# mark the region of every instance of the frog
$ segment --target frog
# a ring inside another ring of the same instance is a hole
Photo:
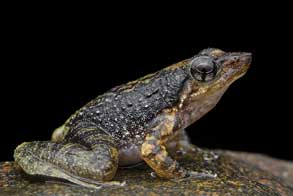
[[[114,87],[86,104],[78,110],[61,126],[53,131],[51,140],[24,142],[15,148],[14,155],[14,160],[26,174],[33,175],[51,177],[68,181],[79,185],[93,188],[102,185],[110,185],[123,183],[112,181],[119,167],[130,167],[143,162],[150,166],[157,177],[168,180],[186,178],[192,175],[203,176],[209,176],[208,173],[197,171],[189,171],[181,166],[175,152],[184,152],[188,151],[199,152],[196,146],[190,142],[185,129],[214,108],[230,85],[245,74],[250,66],[253,54],[245,52],[228,52],[215,48],[208,48],[202,50],[192,57],[166,67],[161,70],[125,84]]]

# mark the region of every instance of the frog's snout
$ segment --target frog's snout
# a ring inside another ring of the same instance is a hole
[[[234,82],[236,80],[241,77],[246,73],[249,68],[252,61],[252,54],[247,52],[234,52],[230,53],[226,53],[222,56],[218,58],[218,62],[222,69],[222,73],[221,78],[224,79],[220,81],[224,81],[224,84],[230,84]]]
[[[236,52],[232,53],[228,53],[220,58],[219,59],[222,64],[223,68],[236,70],[243,71],[248,69],[251,63],[252,59],[252,55],[251,53],[243,52]]]
[[[240,53],[239,58],[239,60],[243,66],[244,65],[249,66],[251,63],[252,59],[252,55],[251,53],[243,52],[244,53]]]
[[[241,75],[242,75],[247,72],[247,71],[249,68],[252,61],[252,54],[250,53],[244,52],[240,52],[242,53],[238,53],[237,56],[236,61],[234,63],[236,65],[235,69],[239,71],[237,72]],[[233,65],[233,63],[231,64]]]

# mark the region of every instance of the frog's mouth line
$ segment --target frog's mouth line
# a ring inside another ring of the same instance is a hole
[[[246,74],[250,66],[250,64],[246,64],[242,65],[241,71],[240,69],[234,76],[235,77],[231,77],[228,81],[229,85],[240,78]]]
[[[223,69],[227,69],[227,72],[223,74],[227,74],[226,82],[229,86],[231,84],[238,79],[245,75],[249,68],[252,61],[252,55],[251,53],[241,52],[239,53],[232,53],[225,58],[227,58],[226,62],[223,63]],[[228,73],[227,73],[230,68],[231,70],[230,74]]]
[[[204,95],[205,94],[211,95],[212,94],[218,91],[224,91],[233,83],[240,78],[245,75],[248,70],[250,66],[250,64],[243,64],[239,70],[229,76],[228,76],[225,78],[221,77],[224,75],[219,74],[216,79],[209,82],[203,83],[201,85],[202,89],[201,92],[197,91],[192,93],[190,97],[195,98],[200,94]],[[225,72],[221,74],[225,74],[229,75],[229,73],[225,73]]]

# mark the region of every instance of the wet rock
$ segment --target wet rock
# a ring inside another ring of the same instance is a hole
[[[102,187],[99,189],[91,189],[78,186],[62,180],[25,175],[17,165],[12,162],[4,162],[0,163],[0,195],[161,195],[178,195],[231,196],[253,195],[256,196],[272,196],[276,195],[293,196],[293,163],[275,159],[262,155],[224,151],[215,151],[218,155],[218,159],[206,159],[207,155],[214,156],[211,151],[205,151],[196,155],[190,154],[187,159],[181,162],[184,167],[194,171],[209,171],[212,173],[217,174],[217,178],[196,178],[192,177],[180,180],[163,180],[151,175],[152,170],[145,164],[132,168],[119,169],[114,180],[122,182],[125,181],[127,185],[121,186]]]

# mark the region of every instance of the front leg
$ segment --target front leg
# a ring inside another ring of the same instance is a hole
[[[163,114],[159,116],[156,120],[155,126],[152,128],[152,132],[146,136],[145,140],[141,148],[141,155],[144,161],[155,171],[157,175],[163,178],[181,178],[187,176],[187,171],[180,166],[178,162],[170,157],[166,149],[165,144],[168,139],[174,132],[176,124],[176,117],[175,112],[170,112],[167,114]]]
[[[189,155],[193,156],[197,154],[198,150],[199,151],[201,150],[196,146],[190,143],[190,141],[186,132],[184,129],[180,129],[170,141],[168,141],[167,146],[166,144],[168,152],[170,152],[171,156],[178,160],[179,159],[185,158],[189,158]]]
[[[172,137],[168,142],[166,146],[168,151],[172,157],[173,157],[177,160],[185,159],[194,160],[198,160],[209,159],[207,158],[213,155],[214,159],[217,156],[213,154],[203,150],[197,146],[191,143],[189,138],[184,128],[176,132],[175,136]]]
[[[185,134],[186,133],[178,133],[179,135],[173,130],[177,130],[180,126],[178,123],[175,112],[170,112],[160,115],[156,120],[155,125],[152,129],[152,132],[146,136],[145,140],[141,148],[141,154],[142,158],[156,173],[160,177],[169,179],[174,178],[194,177],[195,178],[214,178],[218,175],[205,170],[201,171],[188,171],[181,167],[177,161],[171,158],[172,157],[168,154],[166,146],[170,147],[169,146],[171,142],[167,140],[172,136],[175,136],[175,141],[173,137],[174,146],[178,148],[185,151],[191,151],[193,155],[198,158],[193,160],[204,161],[210,161],[209,156],[207,156],[208,159],[205,158],[206,153],[195,146],[189,143]],[[186,156],[181,157],[186,159]]]
[[[211,151],[203,150],[190,142],[190,140],[185,130],[181,129],[182,130],[177,131],[175,135],[167,144],[167,149],[171,156],[175,158],[176,160],[187,159],[195,160],[210,161],[215,160],[219,157],[218,156],[217,154]]]

